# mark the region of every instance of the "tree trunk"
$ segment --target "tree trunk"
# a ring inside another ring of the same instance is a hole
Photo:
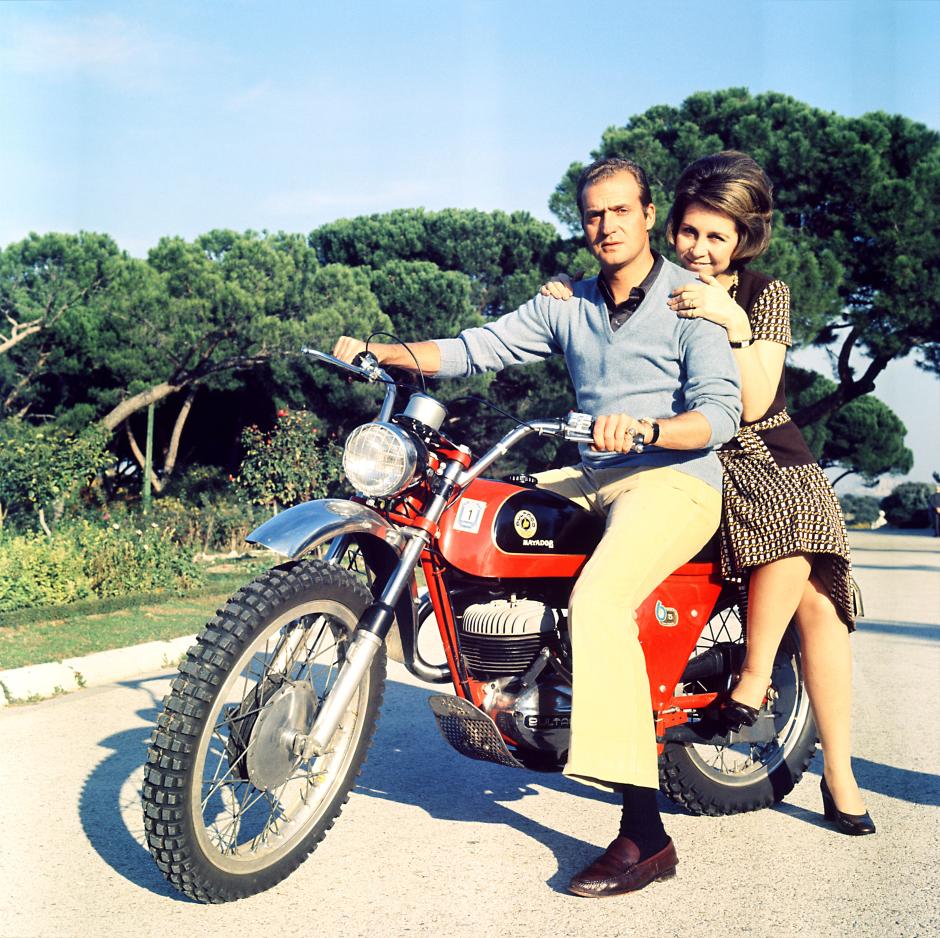
[[[124,424],[127,437],[131,450],[135,458],[142,470],[144,469],[146,461],[144,454],[140,449],[132,430],[131,430],[129,418]],[[163,484],[151,469],[151,486],[157,493],[161,492],[163,488]]]
[[[43,317],[23,324],[7,315],[7,320],[11,325],[11,329],[8,335],[0,334],[0,354],[5,353],[26,339],[42,330],[47,324]]]
[[[852,469],[848,469],[831,482],[832,487],[834,488],[838,482],[842,481],[846,477],[851,475],[856,474],[857,470]]]
[[[186,383],[175,385],[168,382],[163,382],[124,400],[114,408],[101,420],[101,424],[112,432],[129,417],[140,410],[169,396],[185,387]]]
[[[174,471],[182,432],[186,421],[190,413],[197,390],[197,387],[191,387],[188,392],[175,422],[164,464],[163,478],[169,478]]]
[[[891,358],[887,356],[879,356],[871,360],[862,376],[856,380],[849,361],[850,355],[858,335],[858,329],[854,327],[847,337],[840,351],[838,362],[839,384],[834,391],[814,403],[795,412],[791,415],[794,422],[801,427],[816,423],[852,401],[875,390],[875,378],[885,369]]]

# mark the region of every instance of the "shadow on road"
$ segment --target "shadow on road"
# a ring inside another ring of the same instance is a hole
[[[903,622],[871,620],[859,618],[856,623],[859,632],[870,632],[936,641],[940,640],[940,624],[934,623]]]
[[[852,768],[862,792],[872,792],[915,805],[940,806],[940,776],[928,773],[886,765],[857,757],[852,757]],[[809,810],[784,802],[779,803],[770,809],[815,826],[827,828],[832,826],[823,818],[821,796],[818,811]],[[817,780],[821,771],[822,759],[818,758],[813,763],[812,772]]]
[[[858,563],[853,563],[853,570],[875,570],[888,571],[896,573],[922,572],[935,573],[939,570],[937,564],[925,565],[906,565],[902,566],[894,565],[881,565]]]
[[[610,804],[610,837],[615,836],[619,817],[619,796],[588,788],[556,774],[512,769],[463,758],[446,745],[425,702],[431,690],[389,680],[379,725],[369,758],[355,788],[356,794],[416,806],[438,820],[504,825],[522,833],[553,852],[559,869],[546,883],[556,891],[564,891],[571,875],[596,856],[598,846],[567,835],[525,815],[525,808],[515,808],[525,799],[536,798],[545,790]],[[191,902],[166,882],[144,846],[138,784],[133,783],[146,757],[146,748],[159,705],[159,698],[149,685],[163,682],[166,678],[152,678],[123,685],[150,693],[153,705],[137,713],[149,725],[120,733],[102,740],[98,745],[112,752],[90,773],[80,797],[80,816],[85,833],[95,850],[118,874],[145,890],[182,901]],[[861,787],[916,804],[940,805],[940,777],[856,759],[855,771]],[[782,803],[773,809],[813,824],[824,825],[821,814]],[[660,807],[665,815],[685,812],[660,794]],[[136,828],[129,828],[127,818],[140,818]]]
[[[112,752],[98,764],[88,777],[83,787],[79,802],[79,816],[88,840],[104,861],[118,873],[134,884],[151,892],[189,902],[188,898],[177,892],[163,877],[142,842],[144,838],[139,785],[130,783],[145,762],[152,727],[155,723],[162,697],[147,685],[164,684],[163,677],[121,682],[122,686],[144,691],[151,696],[152,706],[137,711],[145,726],[115,734],[100,741],[97,745]],[[124,815],[137,818],[136,829],[129,828]]]
[[[861,758],[853,757],[852,764],[854,773],[861,788],[916,805],[940,806],[940,776],[928,773],[886,765]]]

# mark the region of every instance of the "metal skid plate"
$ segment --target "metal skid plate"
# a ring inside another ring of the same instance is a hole
[[[452,695],[431,695],[428,701],[443,736],[452,747],[463,755],[477,760],[488,761],[511,767],[524,768],[523,764],[514,757],[508,749],[493,720],[466,700]]]

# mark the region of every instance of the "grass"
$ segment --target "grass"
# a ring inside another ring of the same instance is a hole
[[[60,660],[149,641],[170,639],[198,632],[219,606],[234,592],[268,564],[252,559],[224,564],[209,571],[207,584],[185,595],[151,594],[104,600],[89,600],[67,606],[48,607],[44,610],[33,609],[5,615],[0,624],[0,670]]]

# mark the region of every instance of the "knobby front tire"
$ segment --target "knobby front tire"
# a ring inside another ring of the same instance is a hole
[[[384,691],[386,653],[381,647],[324,754],[304,760],[292,753],[292,736],[308,732],[315,712],[330,693],[360,617],[373,597],[353,574],[317,560],[304,560],[268,571],[237,592],[211,620],[183,662],[152,734],[142,793],[145,826],[149,850],[166,878],[185,894],[201,902],[227,902],[266,890],[290,874],[316,848],[339,814],[362,767],[372,739]]]

